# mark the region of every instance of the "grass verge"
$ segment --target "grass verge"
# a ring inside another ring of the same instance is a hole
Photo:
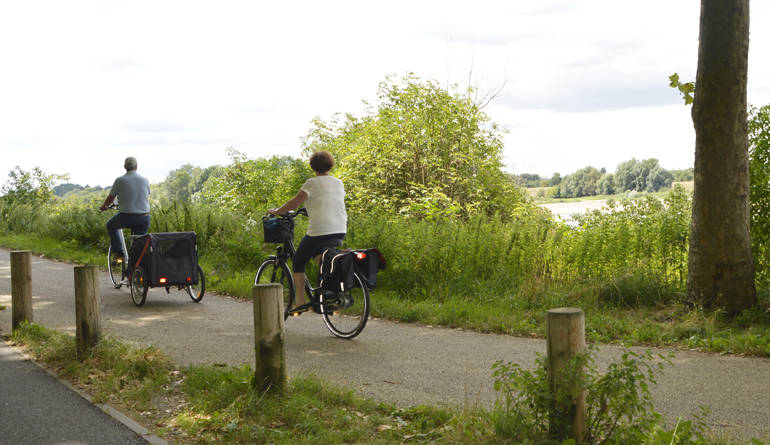
[[[506,443],[496,437],[489,412],[439,408],[427,406],[405,409],[359,397],[351,391],[332,386],[312,376],[305,376],[291,379],[287,393],[280,395],[260,393],[252,388],[253,371],[248,365],[240,368],[200,366],[180,369],[154,347],[135,348],[109,338],[102,340],[84,361],[75,360],[75,338],[32,324],[25,324],[10,337],[12,341],[25,347],[33,357],[93,396],[95,401],[110,404],[149,427],[156,434],[174,444],[250,444],[259,443],[282,444],[341,444],[468,443],[492,444]]]
[[[520,427],[520,416],[511,410],[510,404],[490,411],[422,406],[405,409],[356,396],[352,391],[336,387],[311,376],[292,378],[285,394],[268,394],[253,390],[253,370],[248,365],[240,368],[201,366],[180,368],[153,347],[136,348],[109,338],[103,339],[84,360],[75,359],[75,338],[34,324],[25,323],[13,333],[10,340],[25,348],[37,360],[94,397],[96,402],[109,403],[151,429],[157,435],[174,444],[366,444],[468,444],[561,443],[554,441],[541,442],[532,426]],[[686,421],[689,431],[668,430],[657,422],[638,434],[642,444],[718,445],[747,443],[702,434],[702,430]],[[542,391],[547,391],[547,382],[535,373],[526,378],[510,375],[499,381],[507,387],[518,380],[536,388],[535,392],[523,390],[527,397],[542,397]],[[623,397],[626,391],[615,388],[611,395]],[[658,415],[653,410],[642,413],[654,417]],[[762,441],[752,440],[751,445],[763,445]]]

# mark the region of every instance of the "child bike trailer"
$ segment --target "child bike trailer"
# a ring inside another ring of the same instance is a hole
[[[164,287],[168,293],[171,287],[175,287],[180,290],[185,290],[194,301],[198,302],[202,299],[205,288],[205,281],[203,273],[198,263],[197,252],[197,241],[195,232],[169,232],[165,233],[151,233],[137,237],[133,241],[129,257],[131,262],[130,283],[132,298],[137,306],[144,305],[148,289],[152,287]]]

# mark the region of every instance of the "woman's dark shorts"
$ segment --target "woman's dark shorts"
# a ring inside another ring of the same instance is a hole
[[[336,247],[341,246],[346,234],[344,233],[316,236],[311,236],[305,235],[300,242],[296,250],[293,260],[292,271],[298,273],[304,273],[306,264],[310,259],[319,254],[327,247]]]

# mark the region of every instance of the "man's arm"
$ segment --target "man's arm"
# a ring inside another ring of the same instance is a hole
[[[111,195],[108,195],[100,208],[101,211],[103,211],[107,209],[113,202],[115,198],[115,196],[110,194]]]

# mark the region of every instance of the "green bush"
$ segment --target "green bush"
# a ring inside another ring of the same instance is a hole
[[[567,441],[573,434],[569,427],[560,424],[558,420],[582,392],[585,396],[586,416],[586,431],[582,438],[584,444],[708,444],[704,436],[705,425],[681,420],[673,430],[666,428],[662,416],[655,411],[649,389],[662,369],[666,358],[647,352],[640,354],[628,351],[623,354],[620,362],[611,363],[604,374],[598,371],[593,359],[593,350],[576,356],[552,382],[548,374],[548,362],[543,356],[539,356],[532,370],[523,369],[516,363],[497,362],[493,365],[496,390],[503,395],[492,414],[497,434],[516,443],[545,443],[549,440]]]
[[[752,248],[754,256],[757,280],[763,284],[770,282],[770,105],[759,108],[751,108],[749,117],[750,175],[751,226]]]

